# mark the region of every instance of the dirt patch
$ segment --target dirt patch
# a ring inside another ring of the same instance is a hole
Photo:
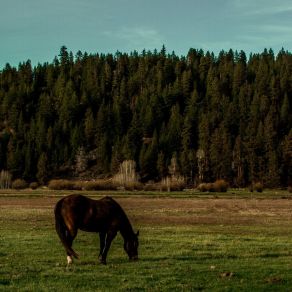
[[[198,224],[242,224],[246,225],[253,224],[267,224],[283,222],[291,223],[292,215],[292,201],[280,199],[232,199],[200,199],[196,198],[192,199],[188,198],[181,199],[177,198],[160,198],[156,199],[142,198],[135,199],[129,198],[118,199],[121,205],[131,213],[139,220],[151,223]]]
[[[116,197],[115,199],[119,202],[131,219],[135,224],[178,225],[209,224],[238,225],[255,225],[284,224],[291,225],[292,215],[292,200],[280,199],[243,199],[233,198],[227,199],[213,198],[172,198],[126,197]],[[56,203],[60,198],[56,197],[34,197],[30,198],[26,197],[0,197],[0,208],[9,209],[44,209],[53,210]],[[52,212],[48,212],[51,217]]]

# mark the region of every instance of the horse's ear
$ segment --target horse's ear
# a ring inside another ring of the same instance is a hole
[[[136,236],[139,236],[139,229],[136,234]]]

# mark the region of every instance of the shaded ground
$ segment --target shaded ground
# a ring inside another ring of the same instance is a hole
[[[177,225],[209,224],[238,225],[261,225],[265,226],[270,224],[275,225],[279,224],[284,225],[291,226],[292,214],[292,200],[280,198],[278,199],[261,199],[217,198],[172,198],[116,197],[115,199],[119,202],[129,216],[131,221],[136,224],[143,224],[168,225],[172,224]],[[0,208],[10,209],[25,208],[39,210],[45,209],[53,211],[54,206],[59,199],[56,197],[31,197],[33,198],[8,196],[4,197],[0,197]]]

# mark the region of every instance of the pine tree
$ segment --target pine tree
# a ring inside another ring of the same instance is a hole
[[[198,95],[196,90],[192,93],[192,97],[188,100],[187,105],[185,110],[183,126],[182,125],[181,150],[180,159],[182,167],[182,174],[187,177],[192,181],[195,174],[195,157],[194,152],[197,147],[198,133],[197,127],[198,127],[197,123],[198,119],[197,112],[197,105]]]
[[[126,139],[124,137],[122,141],[121,142],[118,138],[114,145],[112,150],[111,161],[111,173],[114,174],[118,172],[120,164],[125,160],[126,160],[125,155],[123,155],[123,151],[122,146],[123,145],[125,144],[124,140]]]
[[[182,75],[182,92],[185,99],[189,98],[190,94],[192,90],[192,77],[191,72],[189,69],[188,71],[184,71]]]
[[[175,152],[179,149],[180,145],[181,134],[181,130],[182,118],[180,114],[179,105],[172,106],[171,113],[167,127],[167,135],[168,153],[171,154]]]
[[[111,148],[109,144],[108,138],[105,133],[104,135],[99,136],[97,143],[96,154],[96,165],[97,173],[100,174],[106,174],[110,173],[111,168],[110,161],[111,163],[111,158],[110,154],[111,154],[110,150]]]
[[[43,152],[40,156],[37,165],[37,172],[36,176],[40,184],[44,185],[48,177],[48,173],[47,164],[48,163],[46,154]]]
[[[233,79],[233,96],[239,95],[238,94],[239,92],[241,87],[246,81],[247,75],[246,60],[246,56],[244,52],[242,50],[239,55],[238,61],[235,66],[234,70]]]
[[[232,168],[235,175],[234,176],[234,185],[237,186],[241,187],[245,186],[246,181],[245,164],[245,155],[244,146],[240,136],[237,136],[235,142],[232,154]]]
[[[288,135],[285,136],[281,146],[282,146],[282,173],[283,183],[287,186],[292,186],[292,129],[291,129]]]
[[[128,130],[126,142],[128,150],[128,155],[127,159],[131,159],[137,161],[138,161],[139,153],[140,148],[142,144],[142,134],[141,127],[138,115],[137,113],[134,113],[130,126]]]
[[[287,93],[286,93],[283,100],[280,111],[280,122],[281,126],[280,128],[282,132],[283,133],[287,133],[288,130],[291,129],[292,125],[292,119],[291,114],[289,114],[291,110],[290,111],[290,106],[288,97]]]
[[[165,177],[167,176],[167,169],[166,165],[165,156],[163,152],[161,150],[158,154],[157,159],[157,165],[158,177],[160,180]]]
[[[156,180],[166,176],[173,154],[176,153],[180,171],[190,182],[195,176],[196,182],[212,180],[221,176],[237,185],[243,185],[259,180],[271,186],[286,186],[291,183],[289,145],[292,122],[291,107],[292,56],[288,51],[281,50],[276,57],[271,49],[258,54],[250,54],[248,61],[244,52],[221,51],[218,56],[202,50],[190,49],[187,56],[178,56],[173,52],[168,55],[164,45],[161,50],[112,54],[91,54],[79,52],[75,56],[63,45],[58,56],[50,63],[39,64],[33,67],[29,60],[14,68],[8,64],[0,71],[0,169],[8,169],[15,178],[36,179],[43,168],[52,177],[59,175],[68,176],[72,175],[79,149],[83,147],[90,160],[86,174],[91,175],[115,173],[124,159],[133,160],[145,178]],[[153,145],[155,130],[157,134],[157,146]]]
[[[277,145],[278,137],[278,127],[279,121],[278,112],[275,104],[273,102],[269,111],[264,121],[264,134],[266,154],[266,171],[265,175],[266,179],[266,184],[271,187],[275,187],[279,186],[280,182],[280,176],[279,169]]]
[[[203,158],[198,161],[199,173],[199,180],[202,181],[206,179],[207,180],[211,180],[210,175],[211,177],[210,170],[210,160],[209,156],[210,148],[210,127],[209,123],[208,116],[207,114],[202,114],[200,118],[199,129],[199,145],[198,150],[200,154],[203,153]],[[201,170],[202,172],[199,171]]]
[[[157,164],[156,164],[158,157],[158,140],[157,133],[158,132],[154,131],[153,136],[151,140],[151,143],[147,144],[144,143],[141,149],[140,154],[139,160],[141,179],[143,181],[151,180],[156,178],[158,174],[157,171]]]
[[[84,131],[86,144],[88,148],[92,148],[94,142],[94,138],[96,130],[95,126],[95,122],[92,110],[91,108],[88,108],[85,114],[84,127]]]
[[[26,147],[24,157],[24,170],[23,177],[28,180],[32,180],[35,177],[37,169],[36,165],[37,163],[36,156],[33,148],[31,145],[31,143],[29,143]]]

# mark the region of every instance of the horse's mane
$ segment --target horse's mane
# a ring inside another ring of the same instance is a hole
[[[128,235],[132,235],[134,232],[132,228],[132,226],[128,218],[128,217],[123,209],[118,202],[115,201],[112,197],[108,196],[104,197],[111,202],[119,211],[121,216],[124,221],[124,226],[122,226],[121,234],[123,235],[124,232],[128,233]]]

